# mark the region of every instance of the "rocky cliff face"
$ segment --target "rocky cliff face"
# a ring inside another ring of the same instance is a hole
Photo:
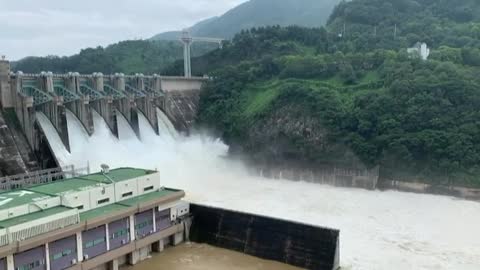
[[[271,110],[269,114],[260,120],[255,121],[248,131],[247,138],[244,145],[245,150],[253,154],[254,159],[269,164],[281,165],[289,167],[308,167],[337,166],[351,168],[363,168],[365,167],[349,148],[344,145],[342,141],[329,131],[319,119],[309,114],[304,112],[304,108],[299,103],[290,103]]]

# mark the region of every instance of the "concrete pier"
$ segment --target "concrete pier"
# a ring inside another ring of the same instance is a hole
[[[11,97],[10,76],[10,63],[4,59],[1,59],[0,62],[0,106],[3,108],[8,108],[13,106],[12,95]]]
[[[67,78],[65,80],[65,87],[76,95],[80,98],[66,104],[66,108],[70,110],[79,120],[82,124],[89,135],[92,135],[94,131],[93,119],[91,110],[90,101],[90,96],[86,95],[83,95],[80,89],[80,82],[78,73],[69,73]]]

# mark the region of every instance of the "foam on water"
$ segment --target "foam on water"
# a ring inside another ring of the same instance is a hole
[[[49,122],[44,116],[38,118],[59,160],[64,164],[74,164],[83,168],[88,161],[94,170],[104,162],[112,167],[127,166],[157,169],[161,172],[163,185],[185,189],[189,200],[193,202],[299,221],[341,229],[340,252],[342,269],[375,270],[391,269],[396,270],[416,269],[425,270],[442,270],[451,269],[480,270],[480,204],[448,197],[392,192],[384,192],[336,188],[308,183],[265,179],[248,175],[242,165],[222,158],[229,148],[219,140],[199,135],[188,137],[174,137],[168,130],[168,124],[162,123],[160,133],[164,136],[157,136],[143,116],[139,118],[141,141],[134,135],[125,119],[119,118],[120,141],[112,135],[106,124],[98,114],[94,113],[95,131],[92,137],[88,136],[72,113],[67,113],[68,124],[72,153],[67,153],[54,129],[48,128]]]

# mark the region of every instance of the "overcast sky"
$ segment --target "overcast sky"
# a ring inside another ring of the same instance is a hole
[[[26,56],[69,55],[79,52],[80,48],[103,46],[123,40],[130,39],[146,39],[158,33],[173,30],[178,30],[192,25],[200,20],[225,13],[227,10],[247,0],[80,0],[0,0],[0,55],[6,55],[9,60],[17,60]]]

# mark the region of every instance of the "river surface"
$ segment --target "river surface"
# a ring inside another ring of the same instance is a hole
[[[143,117],[139,118],[141,141],[136,137],[124,119],[119,118],[120,141],[114,137],[99,116],[94,113],[95,133],[90,138],[75,118],[69,112],[67,116],[72,153],[67,152],[49,122],[40,116],[39,120],[59,161],[66,165],[86,166],[87,161],[94,170],[104,163],[109,164],[112,168],[124,166],[158,169],[161,174],[162,185],[185,189],[188,201],[197,203],[308,223],[316,225],[340,229],[340,261],[342,269],[365,270],[480,270],[480,203],[441,196],[412,194],[392,191],[385,192],[356,189],[336,188],[317,184],[282,180],[274,180],[251,176],[240,163],[223,159],[229,148],[220,141],[204,135],[197,135],[186,138],[174,133],[169,123],[165,123],[158,137]]]
[[[233,251],[218,248],[203,244],[187,243],[173,248],[169,248],[160,254],[153,255],[151,259],[142,262],[135,266],[122,268],[122,270],[157,270],[161,269],[174,270],[263,270],[300,270],[302,269],[272,261],[264,260]]]

